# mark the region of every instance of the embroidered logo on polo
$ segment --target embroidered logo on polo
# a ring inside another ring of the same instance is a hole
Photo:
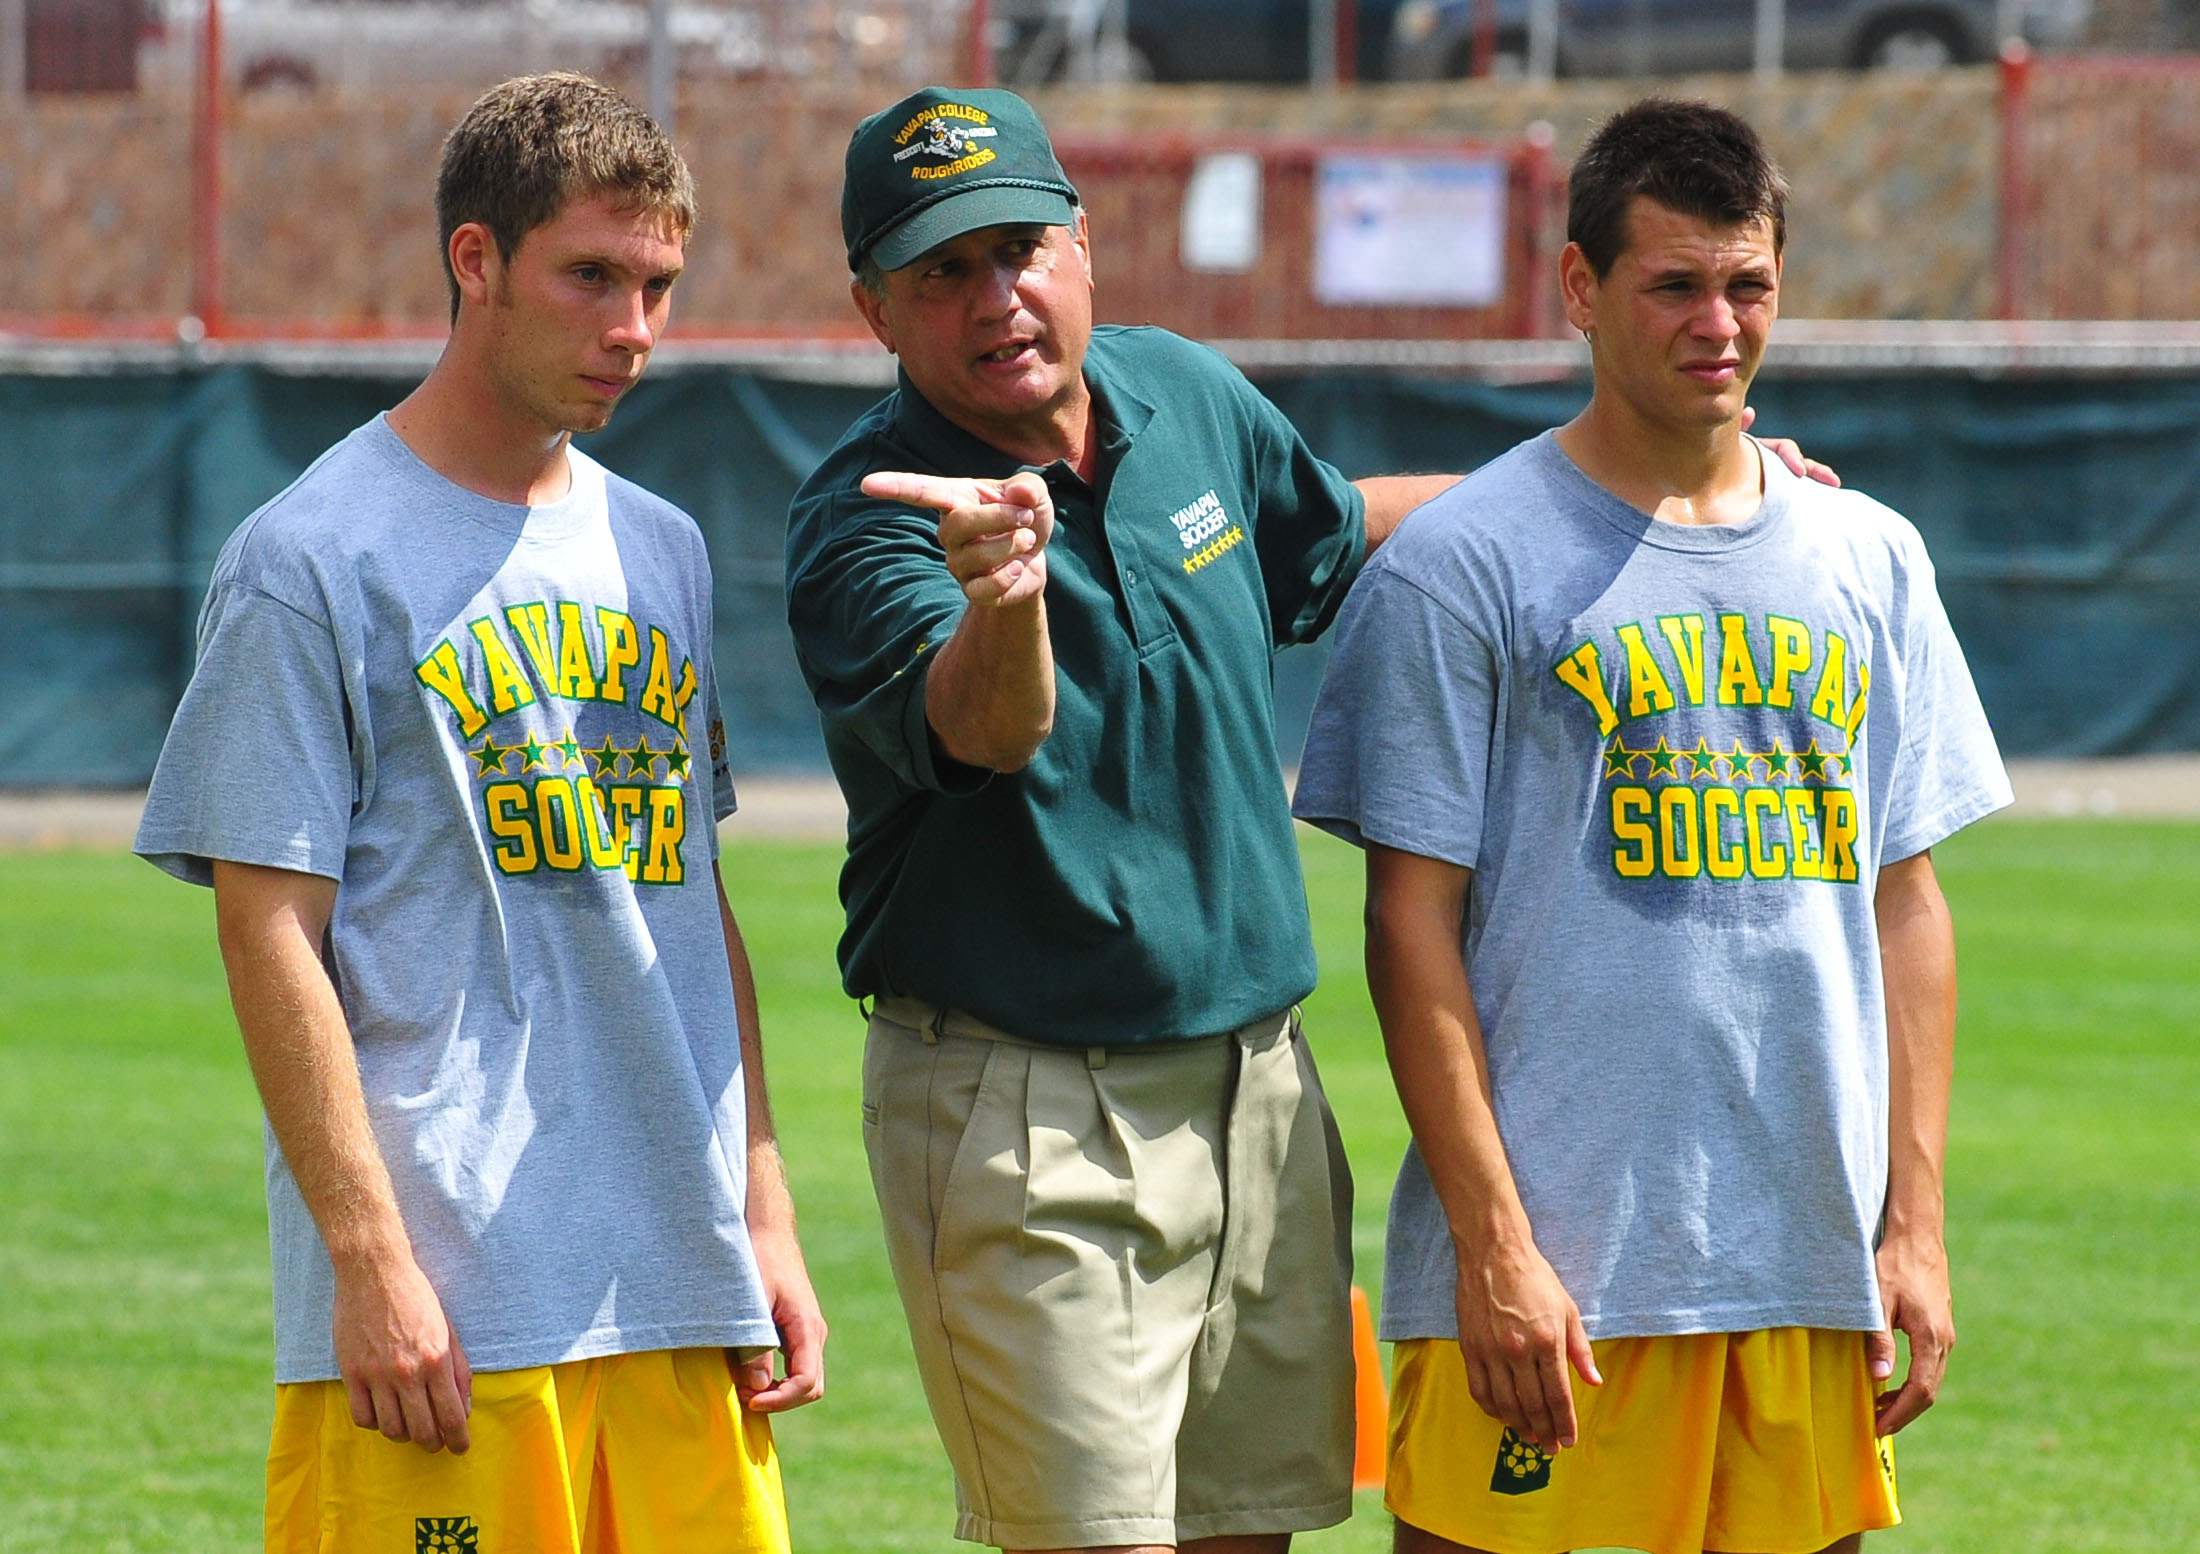
[[[479,1529],[471,1516],[447,1517],[421,1517],[416,1519],[415,1538],[415,1554],[480,1554]]]
[[[1194,574],[1240,543],[1244,537],[1242,527],[1230,518],[1217,493],[1212,488],[1193,502],[1170,514],[1170,521],[1177,531],[1183,548],[1190,553],[1182,563],[1186,575]]]
[[[1508,1427],[1503,1431],[1497,1452],[1490,1488],[1493,1493],[1508,1495],[1526,1494],[1548,1487],[1554,1458],[1518,1436]]]
[[[999,159],[996,151],[977,142],[999,136],[985,111],[965,104],[941,103],[918,112],[896,132],[893,159],[897,164],[919,157],[939,159],[934,162],[918,161],[909,168],[913,180],[936,180],[968,172]]]
[[[1612,654],[1590,638],[1551,667],[1555,678],[1593,711],[1609,833],[1611,867],[1621,879],[1806,880],[1853,884],[1859,880],[1859,813],[1851,782],[1867,709],[1870,665],[1840,634],[1789,616],[1767,615],[1757,638],[1742,614],[1676,613],[1614,627]]]
[[[686,877],[680,847],[688,829],[686,785],[693,774],[686,710],[699,688],[694,663],[676,656],[667,632],[618,610],[555,600],[506,606],[443,638],[415,668],[416,679],[452,713],[472,763],[480,811],[498,869],[507,875],[621,869],[638,884],[679,885]],[[623,735],[606,731],[598,745],[576,738],[575,722],[607,705],[625,710]],[[724,747],[723,726],[714,718],[707,735],[714,760]]]

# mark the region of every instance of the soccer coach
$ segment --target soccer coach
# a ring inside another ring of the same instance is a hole
[[[1350,1513],[1349,1176],[1294,1007],[1316,980],[1304,887],[1274,743],[1272,655],[1324,631],[1365,559],[1409,510],[1453,485],[1453,475],[1346,480],[1220,355],[1156,328],[1093,328],[1090,236],[1037,116],[1011,92],[927,88],[858,125],[848,149],[841,218],[856,307],[900,365],[898,389],[856,422],[795,498],[788,542],[789,620],[850,813],[841,967],[849,994],[874,1001],[863,1070],[863,1126],[892,1261],[932,1413],[956,1473],[960,1537],[1018,1550],[1196,1548],[1208,1554],[1267,1554]]]
[[[1303,883],[1274,743],[1271,656],[1324,630],[1370,548],[1453,476],[1346,481],[1218,354],[1157,329],[1093,328],[1091,251],[1078,200],[1029,105],[1006,91],[928,89],[861,123],[849,144],[841,220],[857,307],[902,368],[897,390],[857,422],[796,497],[787,545],[790,622],[851,815],[841,965],[850,995],[874,1000],[863,1077],[864,1128],[889,1246],[928,1398],[958,1481],[958,1536],[1018,1550],[1096,1547],[1282,1550],[1292,1532],[1340,1522],[1350,1512],[1349,1175],[1293,1007],[1316,981]]]

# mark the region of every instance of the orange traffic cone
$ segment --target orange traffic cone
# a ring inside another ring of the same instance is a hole
[[[1355,1489],[1378,1489],[1385,1484],[1387,1452],[1388,1407],[1387,1393],[1368,1297],[1356,1284],[1351,1290],[1355,1376],[1356,1427],[1353,1484]]]

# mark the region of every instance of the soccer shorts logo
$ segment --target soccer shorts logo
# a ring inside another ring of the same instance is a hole
[[[471,1516],[421,1517],[416,1519],[416,1554],[479,1554],[479,1529]]]
[[[1548,1487],[1554,1459],[1507,1428],[1503,1432],[1498,1448],[1490,1487],[1493,1493],[1511,1495],[1525,1494]]]

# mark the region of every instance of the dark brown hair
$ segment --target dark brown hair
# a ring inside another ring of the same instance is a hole
[[[1737,115],[1706,103],[1653,98],[1638,102],[1602,124],[1589,139],[1569,175],[1568,239],[1579,245],[1598,278],[1604,277],[1628,244],[1627,214],[1637,195],[1676,212],[1718,225],[1737,225],[1761,218],[1770,221],[1775,254],[1784,248],[1787,184],[1751,126]]]
[[[673,143],[646,114],[608,87],[578,73],[558,72],[510,79],[477,99],[444,142],[436,188],[436,214],[454,320],[461,296],[449,262],[449,239],[459,226],[474,221],[488,228],[507,264],[527,233],[555,219],[574,197],[606,192],[639,210],[663,215],[683,238],[696,222],[695,188],[690,173]]]

